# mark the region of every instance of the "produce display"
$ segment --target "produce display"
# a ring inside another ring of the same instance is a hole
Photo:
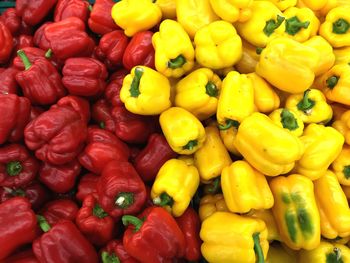
[[[350,0],[48,0],[0,1],[0,263],[186,263],[350,263]]]

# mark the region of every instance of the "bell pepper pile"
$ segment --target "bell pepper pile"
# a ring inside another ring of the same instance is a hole
[[[343,0],[98,0],[16,0],[14,8],[6,8],[15,2],[0,1],[0,75],[0,263],[36,262],[41,263],[177,263],[192,262],[205,263],[350,263],[350,2]]]

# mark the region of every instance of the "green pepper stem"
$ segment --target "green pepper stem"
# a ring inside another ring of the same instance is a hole
[[[175,69],[182,67],[186,62],[186,60],[184,56],[182,55],[180,55],[174,59],[170,59],[168,62],[168,68]]]
[[[40,215],[36,215],[38,223],[40,227],[43,231],[44,232],[48,232],[51,228],[51,227],[47,221],[46,220],[44,216]]]
[[[48,49],[46,53],[45,54],[45,58],[50,59],[51,58],[53,53],[52,49]]]
[[[207,189],[207,190],[209,194],[213,194],[217,193],[220,187],[220,177],[216,177],[211,183]]]
[[[25,67],[25,70],[31,69],[30,68],[32,65],[28,57],[23,50],[18,50],[17,53],[18,57],[19,56],[23,63]]]
[[[95,206],[93,208],[93,215],[99,218],[104,218],[108,216],[108,212],[107,214],[99,204],[95,204]]]
[[[91,12],[93,8],[92,5],[89,5],[88,8],[89,11]]]
[[[264,48],[260,47],[257,47],[256,50],[256,54],[260,55],[262,52]]]
[[[134,77],[131,84],[130,89],[129,89],[131,97],[137,97],[141,94],[139,89],[140,83],[141,78],[144,72],[144,70],[140,67],[136,67],[134,71]]]
[[[115,200],[115,203],[119,208],[124,209],[125,209],[131,206],[134,202],[134,194],[130,192],[122,192],[118,194]]]
[[[306,112],[312,109],[315,105],[315,101],[309,98],[309,94],[311,90],[309,89],[308,89],[304,92],[303,97],[303,99],[302,100],[298,102],[297,106],[298,110]]]
[[[104,251],[101,254],[102,263],[120,263],[120,260],[119,259],[114,253],[110,254],[108,252]]]
[[[143,224],[143,221],[140,219],[134,216],[128,215],[124,215],[122,218],[122,222],[124,226],[126,226],[130,224],[134,225],[135,231],[136,232],[140,230]]]
[[[190,140],[184,147],[183,145],[183,149],[186,150],[193,150],[194,147],[198,145],[198,141],[196,140]]]
[[[307,29],[310,24],[310,22],[309,21],[301,22],[297,16],[295,16],[286,20],[285,25],[285,32],[289,34],[289,35],[293,35],[293,36],[297,34],[301,29],[302,28]]]
[[[343,171],[344,176],[347,180],[348,179],[350,178],[350,165],[346,165],[348,166],[344,166]]]
[[[226,130],[232,127],[238,128],[239,126],[239,122],[235,120],[228,119],[227,118],[226,123],[225,125],[220,125],[218,126],[219,130]]]
[[[153,199],[153,203],[156,205],[164,207],[162,206],[169,206],[171,207],[173,205],[174,201],[172,197],[170,196],[165,192],[164,192],[160,194],[161,195]]]
[[[265,26],[263,30],[263,31],[268,37],[272,34],[273,34],[276,29],[280,26],[285,19],[285,18],[279,15],[277,15],[277,21],[273,19],[271,19],[267,21]]]
[[[7,163],[6,168],[7,174],[10,176],[16,176],[21,173],[22,169],[22,166],[20,162],[16,161],[12,161],[12,162]]]
[[[263,263],[265,262],[263,253],[260,243],[259,233],[255,233],[254,235],[253,233],[254,246],[254,250],[257,256],[257,263]]]
[[[333,27],[332,29],[333,33],[338,34],[345,34],[349,30],[350,26],[349,22],[344,19],[341,18],[339,19],[333,23]]]
[[[105,123],[103,122],[101,122],[100,121],[99,126],[101,129],[105,129]]]
[[[283,128],[285,128],[292,131],[297,129],[299,127],[297,121],[297,120],[293,114],[288,110],[284,108],[281,113],[280,115],[281,121]]]
[[[333,89],[337,84],[339,80],[339,77],[335,76],[331,76],[333,77],[329,77],[326,81],[327,87],[331,89]]]
[[[218,93],[218,90],[215,84],[209,81],[206,85],[205,87],[206,89],[206,93],[211,97],[217,97]]]

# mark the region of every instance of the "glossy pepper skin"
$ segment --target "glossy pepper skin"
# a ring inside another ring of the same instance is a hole
[[[96,189],[97,183],[99,179],[99,176],[92,174],[89,173],[82,176],[78,184],[77,188],[76,199],[83,203],[84,198],[92,193],[96,198],[98,197],[97,194]]]
[[[123,81],[123,85],[120,92],[120,97],[127,110],[133,113],[143,115],[158,115],[171,106],[170,95],[170,84],[168,79],[160,73],[152,69],[145,66],[136,66],[131,71],[131,73],[126,76]],[[154,83],[158,83],[155,87]]]
[[[316,200],[318,207],[321,219],[321,232],[322,236],[329,239],[333,239],[337,237],[344,237],[349,236],[350,230],[350,214],[349,205],[346,197],[341,187],[335,174],[329,170],[320,178],[314,182]]]
[[[340,184],[348,186],[350,186],[350,148],[348,145],[344,145],[340,153],[334,161],[333,161],[332,165],[332,169],[336,175]]]
[[[299,173],[310,178],[312,180],[318,179],[324,175],[331,164],[337,157],[341,151],[344,141],[344,136],[335,129],[331,127],[326,127],[322,125],[314,124],[310,124],[304,131],[303,136],[299,138],[304,146],[305,151],[300,160],[296,164],[295,170]]]
[[[0,64],[5,64],[8,60],[10,57],[13,47],[13,39],[10,31],[5,24],[1,21],[0,22]]]
[[[154,204],[167,208],[175,217],[181,216],[187,208],[199,185],[199,176],[198,171],[194,165],[187,165],[184,161],[176,159],[171,159],[164,164],[160,169],[156,177],[151,190],[151,196]]]
[[[204,220],[201,227],[200,236],[203,241],[201,248],[202,254],[207,261],[212,262],[220,262],[245,263],[264,262],[268,251],[269,244],[267,240],[267,231],[265,223],[262,220],[245,217],[226,212],[216,212]],[[226,236],[232,237],[227,240]]]
[[[160,207],[148,207],[137,217],[125,215],[122,219],[124,225],[128,226],[123,237],[123,244],[127,252],[139,261],[146,263],[154,263],[169,262],[175,258],[180,258],[185,255],[186,243],[184,235],[173,217],[164,209]]]
[[[22,197],[15,197],[0,204],[0,227],[1,233],[0,244],[1,248],[0,255],[0,260],[4,259],[22,245],[31,243],[35,239],[36,235],[36,226],[37,222],[35,214],[32,210],[30,204],[28,200]]]
[[[303,146],[299,139],[293,135],[291,133],[276,125],[266,115],[259,113],[254,113],[245,119],[240,125],[235,139],[234,144],[237,149],[248,162],[256,169],[265,175],[270,176],[275,176],[289,172],[294,167],[295,161],[299,160],[303,153]]]
[[[333,262],[346,262],[350,261],[350,249],[346,246],[344,245],[327,242],[322,241],[318,247],[314,249],[309,251],[305,250],[300,252],[299,257],[299,261],[297,261],[301,263],[316,262],[324,263]]]
[[[235,161],[229,166],[224,168],[221,175],[221,186],[227,206],[231,212],[238,213],[246,213],[253,209],[268,209],[272,207],[274,203],[274,199],[266,179],[264,175],[257,171],[245,161]]]
[[[18,92],[18,85],[15,77],[18,72],[18,70],[17,69],[13,67],[8,67],[10,68],[7,68],[2,71],[0,69],[0,94],[17,94]]]
[[[202,146],[204,142],[206,137],[204,128],[202,124],[194,115],[182,108],[178,107],[172,107],[161,114],[159,119],[160,125],[165,136],[171,148],[176,152],[180,154],[186,154],[188,155],[193,153]]]
[[[90,14],[89,13],[89,4],[87,1],[77,0],[58,0],[55,8],[54,15],[54,22],[62,21],[63,20],[70,17],[75,17],[80,18],[82,21],[86,22],[87,21]]]
[[[181,107],[187,110],[196,116],[200,120],[204,120],[208,118],[216,113],[218,100],[222,82],[221,81],[218,75],[214,73],[211,69],[205,68],[201,68],[192,72],[185,77],[180,80],[176,85],[175,105],[178,107]]]
[[[45,58],[51,62],[56,68],[60,68],[60,64],[55,57],[51,54],[53,56],[49,57],[45,57],[46,51],[43,50],[39,48],[33,47],[25,47],[21,49],[26,55],[31,63],[34,63],[37,59],[41,58]],[[13,66],[18,70],[24,71],[25,70],[25,66],[23,63],[22,59],[18,56],[16,56],[13,60]]]
[[[229,212],[228,208],[225,201],[223,194],[214,194],[216,195],[211,194],[207,194],[201,198],[198,212],[200,219],[202,222],[207,218],[217,211],[228,212]]]
[[[118,29],[118,27],[114,22],[111,16],[111,13],[114,2],[113,0],[96,0],[92,8],[88,22],[89,27],[94,33],[98,34],[103,35]]]
[[[62,80],[63,85],[67,88],[68,92],[72,95],[88,97],[101,95],[104,91],[106,87],[106,80],[108,76],[107,70],[105,65],[99,61],[95,59],[91,58],[70,58],[65,61],[65,64],[62,70],[63,77]]]
[[[19,32],[21,25],[21,18],[18,16],[15,8],[7,8],[1,15],[0,19],[8,29],[13,36],[17,35]]]
[[[266,210],[254,210],[254,209],[249,212],[246,215],[250,217],[259,219],[265,222],[268,232],[268,236],[267,238],[269,242],[273,242],[274,240],[281,241],[281,238],[278,230],[276,221],[272,213],[272,210],[270,209]]]
[[[276,124],[280,127],[285,129],[292,133],[294,135],[298,137],[302,135],[303,133],[304,128],[304,124],[299,114],[293,110],[285,108],[281,108],[272,112],[269,116],[270,119]]]
[[[251,16],[252,14],[250,8],[251,5],[253,1],[251,0],[238,1],[234,0],[209,0],[212,8],[215,13],[222,19],[228,22],[233,23],[237,21],[244,22],[248,20]]]
[[[76,217],[79,210],[78,206],[75,202],[68,199],[58,199],[47,203],[44,207],[40,212],[41,215],[44,216],[49,225],[53,226],[63,220],[67,220],[73,222],[75,222]]]
[[[314,193],[314,186],[311,180],[299,174],[293,174],[286,177],[281,176],[275,178],[270,181],[270,187],[274,197],[275,201],[272,211],[277,224],[282,241],[289,247],[295,250],[298,250],[302,248],[308,250],[316,248],[320,243],[320,234],[321,230],[320,223],[320,215],[317,206]]]
[[[111,240],[102,250],[101,255],[102,263],[115,263],[119,261],[124,263],[139,263],[139,261],[138,261],[129,255],[124,248],[122,240]]]
[[[32,63],[23,51],[19,50],[17,53],[22,60],[25,67],[24,71],[17,73],[16,78],[17,81],[21,87],[24,95],[26,97],[30,100],[32,104],[41,105],[50,105],[55,103],[67,93],[62,83],[61,78],[57,70],[47,59],[43,58],[38,58]]]
[[[57,0],[19,0],[17,1],[16,2],[16,11],[18,16],[20,16],[25,23],[31,26],[33,26],[37,25],[43,21],[44,19],[49,13],[54,6],[56,4]]]

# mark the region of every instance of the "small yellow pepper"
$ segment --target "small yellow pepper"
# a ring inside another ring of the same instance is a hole
[[[324,8],[327,3],[330,0],[298,0],[297,6],[300,7],[307,7],[314,11],[320,10],[320,9]]]
[[[154,204],[168,208],[175,217],[181,216],[187,208],[199,185],[199,176],[197,168],[191,165],[187,165],[184,161],[176,159],[170,159],[161,167],[156,177],[151,190],[151,195]]]
[[[226,204],[225,200],[222,194],[218,194],[212,195],[209,194],[202,197],[200,201],[200,204],[198,213],[201,220],[202,221],[203,221],[214,213],[218,211],[227,212],[229,211]]]
[[[281,244],[277,243],[273,242],[275,243],[270,244],[268,253],[266,261],[266,263],[297,263],[297,256],[295,252],[293,251],[286,250]],[[312,263],[310,262],[309,262],[307,263]]]
[[[335,64],[348,64],[349,66],[350,60],[350,45],[349,47],[345,47],[336,49],[333,50],[335,57]]]
[[[264,221],[266,225],[268,232],[268,238],[269,242],[276,240],[280,241],[281,239],[278,230],[276,222],[273,216],[272,211],[271,209],[264,209],[262,210],[252,210],[247,214],[246,215],[250,217],[256,218]]]
[[[176,0],[155,0],[155,3],[158,5],[162,12],[162,18],[165,19],[175,19],[176,17]]]
[[[250,9],[251,3],[252,5],[253,0],[210,0],[210,3],[215,13],[222,19],[228,22],[233,23],[237,21],[244,22],[250,19],[252,13]]]
[[[303,147],[298,137],[294,136],[289,132],[275,124],[273,122],[269,117],[261,113],[256,112],[245,119],[240,125],[235,139],[234,144],[237,149],[248,162],[256,169],[265,175],[272,176],[288,173],[294,167],[295,161],[300,159],[303,153]]]
[[[220,136],[225,146],[229,152],[237,156],[241,156],[241,155],[235,147],[234,145],[234,141],[238,130],[238,127],[233,126],[229,128],[224,130],[220,130]]]
[[[347,144],[350,145],[350,110],[344,112],[341,117],[340,120],[336,120],[332,125],[335,129],[339,131],[344,137]]]
[[[220,69],[230,67],[234,65],[242,56],[242,42],[240,37],[237,33],[235,28],[230,22],[222,21],[216,21],[204,26],[198,30],[194,38],[195,47],[195,53],[196,61],[203,66],[213,69]]]
[[[287,8],[294,7],[296,5],[297,1],[298,0],[266,0],[272,3],[282,11],[286,10]],[[262,0],[257,0],[260,1]]]
[[[161,113],[165,110],[171,107],[170,94],[171,87],[168,79],[158,72],[145,66],[136,66],[131,71],[131,73],[126,76],[123,81],[123,85],[120,92],[120,97],[128,111],[136,114],[145,115],[157,115]],[[157,86],[153,84],[157,82]]]
[[[331,243],[322,241],[318,247],[312,250],[302,250],[299,255],[299,263],[311,263],[315,262],[320,263],[343,263],[350,262],[350,249],[344,245]]]
[[[160,8],[156,4],[149,0],[123,0],[113,5],[111,12],[111,15],[116,24],[124,30],[125,35],[130,37],[138,32],[150,29],[159,23],[162,17],[162,12]]]
[[[274,178],[270,181],[270,185],[275,201],[272,211],[276,221],[282,241],[289,247],[295,250],[298,250],[302,248],[310,250],[316,248],[320,242],[320,217],[317,206],[314,193],[314,187],[312,181],[306,177],[298,174],[293,174],[286,177],[282,176]]]
[[[267,235],[268,235],[265,223],[262,220],[250,218],[226,212],[216,212],[203,221],[200,233],[200,237],[203,241],[201,248],[202,254],[207,261],[214,262],[247,263],[264,262],[264,258],[266,258],[269,246],[267,239]]]
[[[328,170],[325,175],[320,178],[314,182],[316,201],[319,209],[321,221],[321,233],[323,237],[330,239],[334,239],[338,237],[346,237],[350,235],[350,211],[348,202],[346,197],[341,187],[335,174],[329,170]]]
[[[300,117],[298,113],[292,110],[286,108],[282,108],[274,111],[269,115],[270,119],[278,126],[287,130],[297,137],[301,136],[303,133],[304,128],[304,124]]]
[[[246,41],[242,39],[243,48],[242,51],[242,56],[240,60],[235,64],[235,68],[242,74],[253,73],[255,72],[255,68],[258,62],[260,57],[258,53],[262,52],[262,48],[257,48]]]
[[[187,110],[197,117],[200,120],[204,120],[208,118],[216,113],[218,100],[219,95],[221,87],[221,81],[218,75],[214,74],[212,70],[206,68],[202,68],[194,71],[182,79],[177,83],[176,88],[175,105],[183,108]]]
[[[350,146],[346,145],[345,145],[338,156],[334,161],[332,164],[332,168],[337,177],[340,184],[350,186]]]

